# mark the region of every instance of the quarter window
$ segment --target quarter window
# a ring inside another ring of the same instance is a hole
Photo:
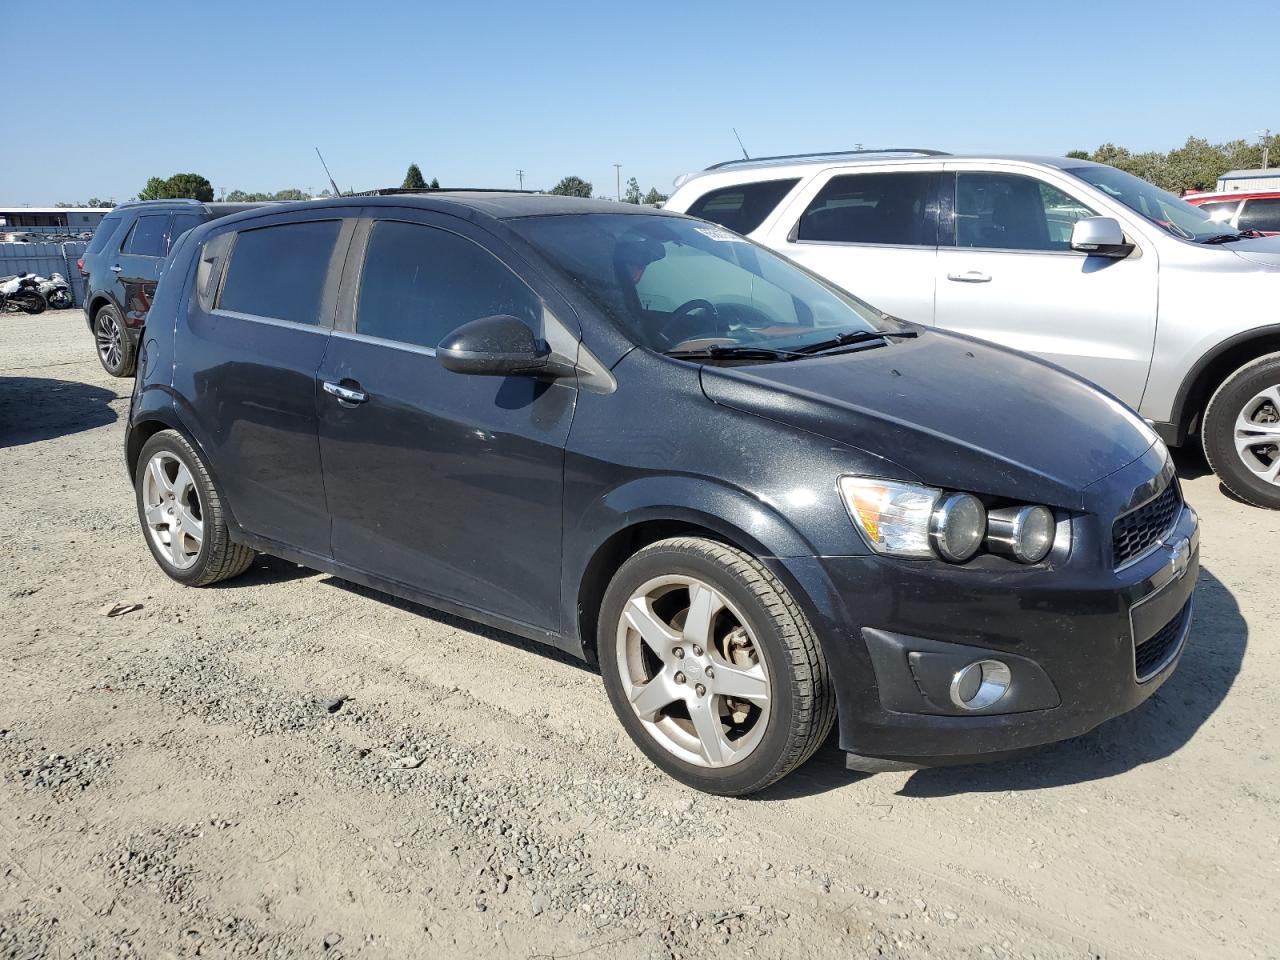
[[[927,205],[932,173],[870,173],[835,177],[826,184],[801,217],[796,232],[797,240],[861,243],[934,246],[936,242],[927,229]]]
[[[217,306],[223,310],[311,325],[325,325],[320,313],[324,285],[341,221],[326,220],[283,224],[242,231],[236,237]]]
[[[447,334],[464,323],[487,316],[512,315],[540,331],[541,307],[538,297],[499,260],[476,243],[451,232],[425,225],[383,220],[373,225],[358,293],[357,333],[434,349]]]
[[[170,218],[168,214],[140,215],[123,243],[123,252],[130,255],[153,257],[164,257],[167,226]]]
[[[1071,232],[1076,221],[1098,215],[1092,209],[1053,186],[1030,177],[1003,173],[961,172],[957,174],[955,206],[955,244],[960,247],[1019,250],[1062,251],[1070,250]]]
[[[86,257],[95,255],[105,248],[107,244],[120,228],[124,220],[123,216],[119,215],[109,214],[100,221],[95,230],[93,238],[85,252]]]
[[[1280,198],[1263,198],[1246,200],[1238,221],[1239,229],[1244,230],[1254,230],[1266,232],[1280,232]]]
[[[798,182],[798,178],[741,184],[710,191],[697,199],[687,210],[689,215],[713,222],[742,234],[748,233],[759,227],[767,217]]]

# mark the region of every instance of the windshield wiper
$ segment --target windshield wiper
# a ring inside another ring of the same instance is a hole
[[[796,352],[805,355],[811,355],[874,340],[881,340],[888,337],[913,338],[918,335],[916,331],[910,330],[901,331],[858,331],[839,334],[832,338],[796,348]]]
[[[666,351],[667,356],[688,360],[709,359],[743,359],[772,360],[779,361],[793,359],[803,354],[793,351],[761,347],[716,344],[705,348]]]
[[[1207,238],[1198,242],[1202,244],[1222,244],[1250,238],[1256,235],[1256,231],[1249,230],[1236,233],[1221,234],[1213,237]]]

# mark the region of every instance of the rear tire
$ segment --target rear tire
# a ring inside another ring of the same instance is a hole
[[[1213,395],[1206,409],[1202,431],[1202,444],[1209,464],[1226,489],[1240,499],[1252,505],[1280,510],[1280,352],[1260,358],[1242,367],[1224,381]]]
[[[112,304],[101,306],[94,316],[93,327],[97,355],[104,370],[111,376],[121,378],[129,377],[134,375],[136,364],[136,345],[129,335],[118,311]]]
[[[835,701],[822,651],[808,620],[782,583],[758,560],[739,549],[704,538],[680,537],[657,542],[637,552],[620,567],[606,591],[599,619],[598,650],[602,675],[613,708],[630,737],[652,762],[677,780],[696,789],[717,795],[742,796],[765,788],[808,760],[829,734],[835,715]]]
[[[143,446],[135,471],[135,498],[142,532],[154,558],[164,572],[177,582],[190,586],[204,586],[237,576],[250,567],[256,555],[253,549],[231,541],[224,506],[206,466],[193,446],[178,431],[166,430],[153,435]]]

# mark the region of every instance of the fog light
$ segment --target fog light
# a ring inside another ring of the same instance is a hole
[[[981,660],[970,664],[954,674],[950,687],[950,699],[957,708],[973,711],[984,709],[993,705],[1003,697],[1009,688],[1011,681],[1010,671],[1004,663],[993,660]]]

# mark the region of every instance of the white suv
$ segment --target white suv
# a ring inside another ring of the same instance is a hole
[[[895,316],[1001,343],[1058,364],[1102,386],[1142,414],[1171,446],[1199,436],[1214,471],[1234,494],[1254,504],[1280,509],[1280,237],[1253,237],[1212,221],[1206,212],[1113,167],[1081,160],[1031,157],[956,156],[928,150],[887,150],[729,161],[681,178],[666,208],[711,220],[768,246]]]

